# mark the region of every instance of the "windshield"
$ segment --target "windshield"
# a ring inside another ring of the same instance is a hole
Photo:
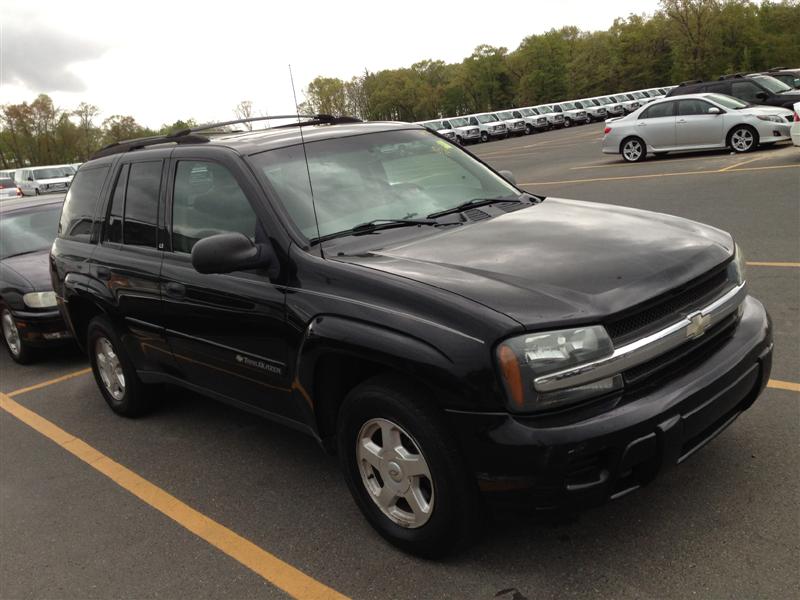
[[[721,94],[706,94],[704,97],[717,103],[726,108],[739,110],[740,109],[749,107],[752,105],[733,97]]]
[[[629,99],[621,95],[616,95],[618,96],[612,96],[611,98],[617,102],[625,102],[629,100]]]
[[[562,109],[567,110],[573,110],[576,108],[574,104],[570,102],[566,102],[561,104]]]
[[[792,88],[781,81],[773,77],[764,75],[765,76],[756,76],[752,78],[757,81],[771,92],[777,94],[792,90]]]
[[[534,109],[530,108],[523,108],[525,109],[520,109],[520,113],[525,117],[528,117],[535,116],[539,113]]]
[[[641,99],[646,97],[643,93],[639,92],[634,92],[630,94],[628,95],[630,95],[635,99]]]
[[[32,170],[34,180],[53,179],[58,178],[62,178],[68,176],[61,167],[54,167],[50,168],[46,168],[34,169]]]
[[[430,122],[426,122],[422,124],[429,129],[436,131],[438,131],[444,129],[444,127],[441,122],[437,121],[434,121]]]
[[[553,107],[549,105],[541,105],[538,109],[540,114],[553,113],[554,111]]]
[[[463,127],[468,125],[468,122],[466,118],[453,118],[449,120],[452,127]]]
[[[613,102],[611,98],[605,97],[601,98],[600,97],[597,101],[601,104],[605,105],[606,104],[610,104]]]
[[[61,208],[60,204],[41,207],[34,207],[29,210],[6,213],[0,220],[0,260],[17,255],[47,249],[52,245],[57,233]]]
[[[495,115],[491,114],[486,114],[482,115],[478,115],[476,116],[477,120],[481,123],[486,123],[499,121],[499,120]]]
[[[511,111],[505,111],[497,113],[499,117],[505,120],[510,120],[516,118]]]
[[[400,130],[324,140],[307,143],[308,172],[302,146],[298,145],[264,152],[251,157],[255,167],[265,178],[300,231],[311,240],[351,229],[356,225],[378,219],[424,218],[429,214],[455,207],[463,202],[478,198],[517,198],[520,194],[514,187],[457,147],[422,130]],[[312,205],[309,183],[309,173],[314,201]],[[319,232],[314,218],[315,211],[319,224]]]

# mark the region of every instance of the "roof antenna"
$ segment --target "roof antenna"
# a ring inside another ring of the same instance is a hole
[[[303,131],[300,112],[295,89],[291,64],[288,65],[290,78],[299,127],[302,147],[305,161],[308,180],[313,213],[317,230],[317,239],[321,239],[321,236],[315,203],[312,182]],[[321,257],[324,258],[324,251],[321,243],[320,242],[319,247]]]

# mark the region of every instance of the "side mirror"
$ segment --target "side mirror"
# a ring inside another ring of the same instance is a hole
[[[516,185],[516,180],[512,172],[508,170],[500,170],[499,173],[506,180],[514,185]]]
[[[707,114],[718,115],[722,114],[722,111],[717,107],[713,107],[713,106],[708,109]]]
[[[34,181],[34,178],[32,176],[28,176],[27,181],[32,181],[30,182]]]
[[[766,93],[762,91],[760,91],[755,94],[755,97],[760,100],[766,100],[768,97]]]
[[[223,273],[257,268],[278,269],[277,258],[269,244],[255,244],[243,234],[235,232],[214,235],[200,240],[193,247],[191,253],[191,259],[194,269],[202,274]]]

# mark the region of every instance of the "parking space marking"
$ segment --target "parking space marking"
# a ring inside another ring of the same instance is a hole
[[[295,598],[305,600],[348,600],[345,596],[278,558],[250,541],[194,509],[124,466],[116,462],[82,440],[73,436],[50,421],[16,402],[10,397],[45,385],[41,384],[8,394],[0,393],[0,408],[32,428],[116,483],[124,489],[255,573],[271,584]]]
[[[786,390],[800,393],[800,383],[789,382],[780,380],[770,379],[768,382],[768,386],[769,388]]]
[[[691,161],[695,163],[698,162],[711,162],[729,159],[729,156],[726,155],[722,156],[716,156],[684,158],[668,158],[656,159],[657,161],[661,161],[660,164],[668,165],[673,163]],[[570,170],[580,170],[604,168],[610,168],[631,167],[632,165],[623,161],[623,162],[604,163],[571,167]],[[654,164],[656,163],[650,162],[646,164]]]
[[[800,268],[800,262],[773,262],[753,261],[746,262],[746,266],[767,267],[790,268]]]
[[[720,169],[719,172],[725,172],[742,166],[756,161],[764,159],[767,156],[762,155],[747,160],[736,163]]]
[[[86,368],[75,372],[49,380],[27,387],[16,390],[7,394],[10,398],[27,392],[36,390],[81,376],[91,372],[91,368]]]
[[[800,164],[790,164],[786,165],[765,166],[757,167],[745,167],[729,170],[715,170],[693,171],[636,175],[619,176],[565,180],[542,182],[526,182],[518,184],[520,186],[532,186],[555,185],[610,181],[633,180],[670,177],[680,176],[726,174],[750,171],[756,171],[773,169],[800,168]]]

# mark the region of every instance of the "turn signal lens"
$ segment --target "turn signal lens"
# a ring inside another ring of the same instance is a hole
[[[507,392],[517,408],[522,409],[525,405],[521,371],[516,353],[509,347],[505,345],[501,345],[498,350],[498,358],[501,371]]]

